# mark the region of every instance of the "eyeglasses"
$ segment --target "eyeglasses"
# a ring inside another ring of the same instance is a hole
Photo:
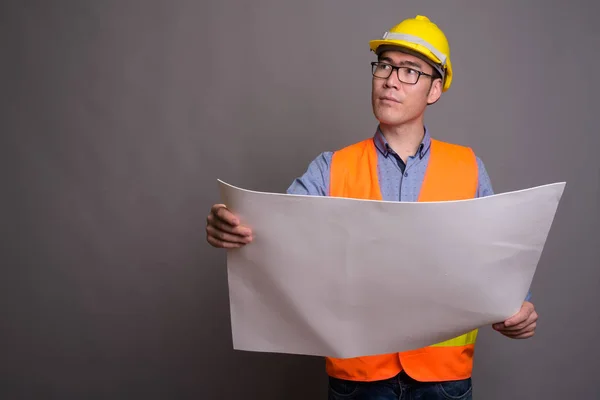
[[[431,77],[433,75],[422,72],[410,67],[402,66],[394,66],[387,63],[379,62],[371,62],[372,68],[372,73],[374,77],[385,79],[389,78],[394,70],[396,70],[399,81],[404,83],[413,85],[417,83],[421,75]]]

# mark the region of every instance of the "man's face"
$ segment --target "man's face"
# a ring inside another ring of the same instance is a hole
[[[436,80],[432,83],[432,77],[424,75],[420,76],[416,84],[408,84],[400,81],[395,69],[388,79],[373,77],[372,83],[372,104],[374,115],[382,124],[395,126],[413,121],[423,114],[428,103],[434,103],[440,97],[442,88],[440,79]],[[397,51],[386,51],[380,54],[378,61],[395,66],[403,66],[411,68],[410,74],[419,71],[431,75],[434,70],[431,66],[417,57]]]

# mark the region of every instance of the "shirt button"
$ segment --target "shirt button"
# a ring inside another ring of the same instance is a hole
[[[405,171],[404,176],[407,177],[408,175],[407,171],[406,173]]]

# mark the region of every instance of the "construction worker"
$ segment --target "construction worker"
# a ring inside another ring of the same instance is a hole
[[[419,15],[403,21],[384,34],[382,38],[370,41],[370,48],[378,58],[372,62],[372,110],[379,124],[371,137],[333,152],[323,152],[310,163],[305,173],[293,181],[286,193],[321,196],[334,196],[393,201],[439,201],[475,198],[494,194],[483,162],[470,148],[435,140],[424,123],[424,115],[428,106],[436,102],[451,86],[453,75],[449,44],[444,33],[427,17]],[[456,338],[424,348],[399,353],[343,359],[326,358],[326,370],[329,376],[329,399],[381,400],[394,399],[472,399],[471,377],[475,342],[478,332],[474,330]],[[207,241],[213,246],[221,248],[236,248],[252,243],[251,229],[242,225],[225,204],[215,204],[207,217]],[[524,339],[534,335],[538,316],[528,295],[519,312],[508,320],[494,324],[493,328],[509,338]],[[398,227],[398,238],[410,233]],[[402,263],[402,254],[398,254],[398,260]]]

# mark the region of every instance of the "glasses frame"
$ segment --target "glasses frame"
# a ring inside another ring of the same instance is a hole
[[[403,83],[413,85],[417,84],[421,76],[427,76],[433,78],[433,74],[428,74],[411,67],[405,66],[395,66],[385,62],[381,62],[375,61],[371,63],[372,69],[372,73],[373,77],[381,79],[388,79],[395,69],[398,80]],[[414,71],[419,74],[415,82],[408,82],[404,81],[400,78],[399,71],[401,69],[409,69]],[[392,68],[391,69],[387,77],[377,76],[375,74],[375,68],[380,65],[386,65]]]

